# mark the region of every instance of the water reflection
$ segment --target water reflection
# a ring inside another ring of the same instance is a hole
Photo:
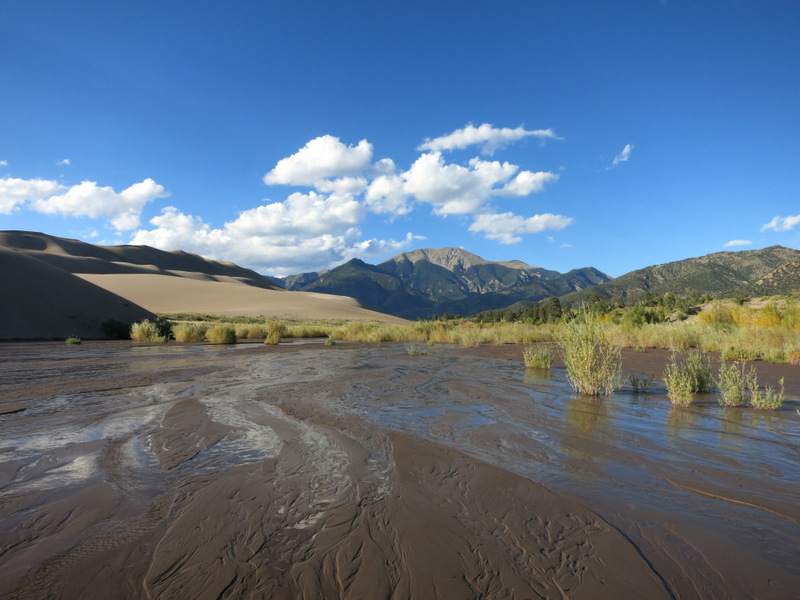
[[[666,425],[666,429],[668,436],[676,441],[681,440],[687,441],[695,438],[698,434],[697,426],[700,422],[702,418],[698,411],[689,408],[677,407],[673,407],[668,414]]]
[[[565,399],[566,409],[564,421],[567,430],[572,436],[562,439],[561,450],[567,455],[594,462],[599,457],[585,450],[585,444],[587,440],[598,442],[611,440],[614,434],[613,428],[609,415],[608,400],[584,396],[573,396]]]

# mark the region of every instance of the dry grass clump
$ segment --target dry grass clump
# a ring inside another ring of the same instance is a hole
[[[200,342],[204,341],[207,327],[206,325],[197,323],[179,323],[172,327],[173,335],[178,342]]]
[[[146,319],[142,321],[131,324],[130,336],[133,341],[139,342],[166,343],[169,338],[169,334],[164,332],[162,327],[158,324]]]
[[[618,386],[621,366],[620,349],[608,339],[597,315],[585,308],[571,321],[563,326],[561,341],[563,359],[567,370],[568,380],[576,392],[586,395],[608,395]]]
[[[537,345],[537,346],[526,348],[523,354],[523,357],[526,367],[533,368],[550,369],[552,366],[554,358],[553,352],[550,347],[543,345]]]
[[[407,355],[412,356],[422,356],[427,355],[427,351],[421,347],[415,344],[410,344],[406,346]]]
[[[281,338],[286,337],[288,331],[285,322],[278,320],[273,320],[265,323],[263,327],[263,338],[266,344],[276,345],[280,342]]]
[[[206,332],[206,337],[209,342],[213,344],[235,344],[237,341],[237,337],[235,327],[230,324],[221,324],[210,327]]]

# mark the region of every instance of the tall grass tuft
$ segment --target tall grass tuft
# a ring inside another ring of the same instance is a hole
[[[628,380],[635,393],[647,392],[651,385],[654,379],[654,375],[647,373],[648,374],[642,373],[637,374],[633,373],[629,373]]]
[[[687,355],[685,365],[692,379],[692,389],[694,393],[706,393],[711,391],[714,386],[714,380],[709,365],[708,358],[696,350],[690,350]]]
[[[196,323],[178,323],[173,328],[173,334],[177,342],[202,342],[205,338],[206,331],[207,327],[205,325]]]
[[[133,341],[140,342],[145,342],[166,343],[169,338],[168,334],[163,333],[163,329],[159,323],[153,322],[146,319],[140,322],[132,323],[130,331],[130,336]]]
[[[665,369],[663,378],[667,389],[668,396],[672,404],[678,406],[690,406],[694,397],[694,380],[692,375],[685,363],[679,363],[674,353],[670,362]]]
[[[745,363],[743,362],[729,364],[723,363],[720,364],[717,383],[721,395],[719,401],[720,405],[734,407],[746,405],[746,398],[745,393],[747,388],[751,386],[752,382],[756,381],[755,374],[753,368],[749,373],[745,373]]]
[[[79,345],[82,343],[81,338],[72,336],[73,337],[70,337],[66,338],[66,344],[71,345]]]
[[[265,344],[276,345],[280,342],[281,338],[287,336],[287,328],[285,322],[278,320],[267,321],[264,327],[266,335],[265,336]]]
[[[234,326],[230,324],[220,324],[209,328],[206,332],[206,337],[209,342],[213,344],[235,344],[237,340],[236,332]]]
[[[422,356],[427,355],[427,351],[421,347],[414,344],[410,344],[406,346],[407,355],[412,356]]]
[[[777,410],[781,408],[785,399],[784,394],[784,378],[779,379],[780,388],[780,392],[776,392],[772,387],[766,386],[763,392],[760,390],[755,375],[748,383],[751,396],[751,403],[754,408],[761,410]]]
[[[594,396],[610,394],[618,386],[621,367],[621,349],[606,338],[598,315],[584,308],[576,316],[573,320],[564,325],[561,340],[562,354],[570,384],[577,393]]]
[[[537,345],[537,346],[526,348],[523,354],[523,357],[526,367],[531,368],[550,369],[552,366],[554,358],[552,349],[544,345]]]

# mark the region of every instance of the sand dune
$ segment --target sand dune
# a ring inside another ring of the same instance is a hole
[[[157,313],[169,313],[186,312],[233,316],[272,317],[291,319],[322,319],[373,320],[390,323],[407,323],[405,320],[362,308],[358,302],[350,297],[302,292],[291,292],[281,289],[269,290],[253,287],[232,279],[201,280],[190,275],[182,277],[154,274],[110,275],[80,274],[82,279],[128,299]]]
[[[192,312],[217,315],[313,319],[370,320],[398,324],[405,320],[364,309],[350,297],[285,291],[263,275],[229,262],[209,260],[194,254],[179,251],[167,252],[144,246],[99,246],[34,232],[2,231],[0,238],[0,339],[55,339],[68,337],[99,338],[104,336],[101,324],[109,319],[127,322],[153,317],[155,313]]]
[[[14,250],[0,247],[0,339],[48,339],[75,336],[87,338],[103,337],[102,323],[110,318],[130,322],[153,316],[151,312],[131,301],[97,286],[63,270]]]

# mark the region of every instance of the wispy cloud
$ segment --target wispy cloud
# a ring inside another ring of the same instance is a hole
[[[10,164],[5,160],[0,160],[0,166],[7,166]]]
[[[456,130],[449,134],[432,139],[428,139],[416,149],[420,151],[431,151],[435,152],[467,148],[472,145],[482,145],[481,154],[492,155],[496,151],[505,147],[510,143],[518,141],[527,137],[534,137],[543,142],[548,139],[562,139],[551,129],[527,130],[520,126],[516,128],[495,128],[489,124],[483,124],[477,127],[471,124],[464,128]]]
[[[626,144],[622,151],[616,155],[612,162],[612,166],[616,166],[623,162],[627,162],[630,158],[632,152],[634,148],[634,144]]]
[[[765,224],[761,227],[761,231],[773,230],[778,232],[791,230],[800,223],[800,215],[792,216],[781,217],[777,216],[772,219],[769,223]]]
[[[61,166],[69,166],[72,164],[71,163],[70,159],[66,158],[56,162],[56,165]]]
[[[749,240],[732,240],[724,244],[724,247],[732,247],[747,246],[752,245],[753,242]]]

